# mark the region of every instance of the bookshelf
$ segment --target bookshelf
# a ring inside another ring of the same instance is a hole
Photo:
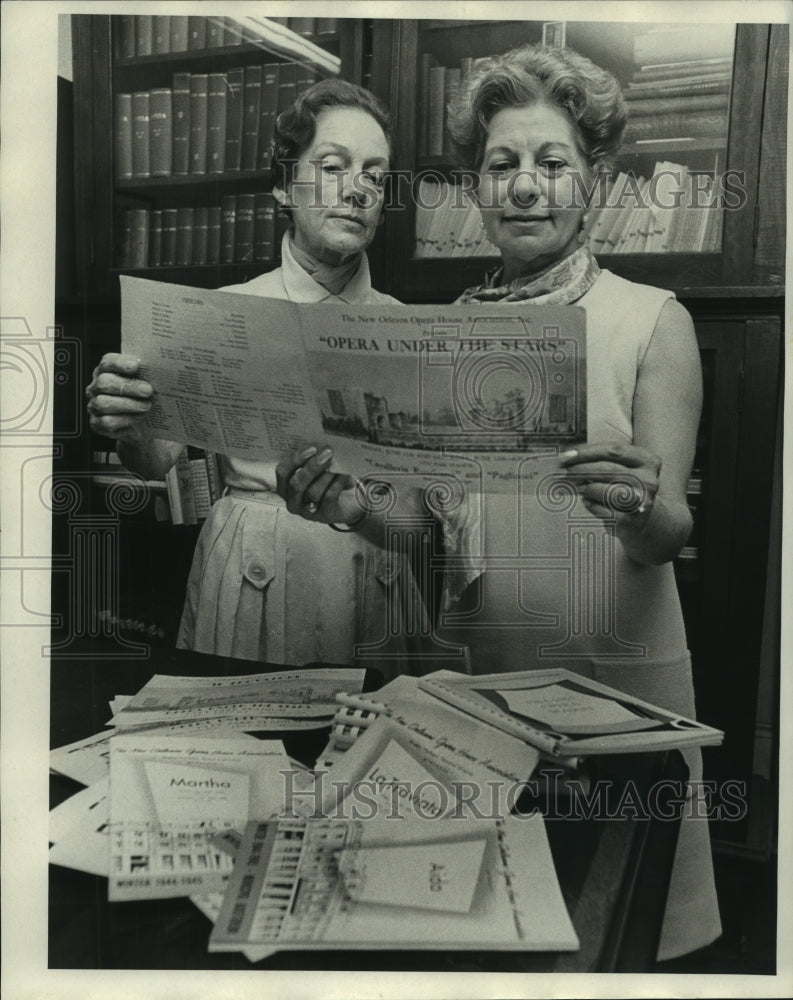
[[[120,272],[202,287],[215,287],[242,281],[278,265],[281,232],[268,191],[269,142],[275,114],[315,80],[336,75],[355,80],[362,72],[360,27],[356,21],[312,18],[290,18],[300,29],[261,18],[75,15],[72,33],[77,57],[74,93],[77,170],[76,204],[83,225],[77,227],[77,293],[93,297],[117,297]],[[188,22],[186,43],[181,22]]]
[[[263,34],[260,18],[73,15],[74,84],[70,87],[71,131],[59,120],[59,156],[68,156],[74,181],[73,268],[61,268],[55,319],[66,335],[83,345],[79,382],[84,389],[103,353],[120,350],[119,274],[123,273],[200,287],[218,287],[242,282],[279,265],[280,234],[271,228],[267,253],[204,261],[197,255],[156,266],[147,256],[131,262],[127,213],[133,212],[149,226],[154,212],[221,209],[226,199],[243,195],[265,200],[269,176],[265,160],[215,171],[205,159],[202,172],[175,173],[173,76],[180,73],[188,82],[198,77],[243,78],[248,67],[297,67],[289,101],[315,78],[337,75],[360,83],[368,69],[366,32],[360,21],[312,18],[269,19]],[[176,468],[170,482],[144,482],[107,457],[113,442],[88,429],[81,391],[71,400],[72,380],[61,394],[61,413],[68,409],[84,430],[62,447],[55,464],[59,475],[70,477],[76,469],[89,471],[81,491],[83,509],[111,524],[120,578],[118,598],[97,594],[97,628],[116,629],[129,638],[174,645],[190,563],[206,507],[202,493],[212,456],[185,452],[180,483],[194,494],[192,503],[175,505],[174,487],[180,484]],[[149,98],[148,171],[121,170],[121,159],[132,160],[132,146],[119,143],[119,95],[132,95],[145,94]],[[151,172],[152,139],[151,96],[153,91],[169,91],[170,144],[160,143],[158,154],[167,153],[167,167]],[[62,573],[53,581],[53,608],[63,609],[63,626],[70,628],[74,598]],[[53,519],[55,550],[68,550],[70,518],[56,514]],[[257,154],[267,152],[269,136],[258,119]],[[120,514],[114,505],[114,490],[122,489],[129,509]],[[65,197],[60,197],[59,212],[66,212]],[[260,112],[264,88],[258,92]],[[209,140],[207,115],[205,141]]]
[[[684,28],[659,33],[654,25],[624,22],[567,22],[564,41],[616,75],[629,97],[629,129],[612,178],[628,173],[649,183],[657,164],[671,164],[682,170],[683,204],[692,197],[691,184],[702,185],[705,199],[718,197],[707,189],[714,176],[742,186],[738,210],[703,210],[699,231],[679,234],[677,241],[659,251],[651,239],[622,245],[617,253],[607,244],[592,243],[601,264],[628,278],[678,290],[717,289],[744,285],[773,294],[783,283],[784,240],[777,232],[772,238],[775,268],[759,268],[754,252],[760,191],[775,180],[783,188],[784,158],[777,153],[775,161],[763,163],[762,149],[771,121],[769,110],[784,99],[786,86],[778,77],[784,58],[786,27],[755,24],[728,25],[719,31],[698,32]],[[447,142],[444,149],[443,122],[434,126],[435,146],[429,146],[428,125],[433,109],[443,117],[443,101],[428,83],[426,66],[464,72],[479,58],[543,39],[542,21],[421,21],[375,22],[374,90],[391,104],[395,117],[397,168],[437,183],[460,183]],[[445,252],[423,255],[417,237],[416,205],[389,212],[383,247],[389,263],[387,291],[406,301],[450,301],[498,263],[498,257],[480,253],[472,257],[466,247],[446,245]],[[681,110],[688,100],[698,106],[661,115],[660,106],[673,98]],[[670,78],[644,80],[651,73],[674,73],[691,82],[688,88]],[[681,136],[680,116],[687,114],[692,120]],[[655,109],[649,125],[648,101]],[[385,67],[399,65],[396,75]]]
[[[715,136],[669,136],[660,149],[629,142],[623,146],[617,169],[648,178],[657,160],[677,162],[693,172],[741,171],[746,199],[740,210],[725,212],[719,244],[706,251],[600,253],[600,264],[629,279],[672,289],[694,317],[703,362],[705,402],[689,496],[696,528],[676,568],[693,659],[701,718],[729,732],[723,748],[705,753],[709,777],[755,781],[758,725],[773,735],[778,729],[773,700],[762,703],[762,693],[774,689],[779,667],[768,623],[777,595],[766,587],[774,528],[773,505],[781,487],[774,463],[779,447],[785,233],[785,139],[788,39],[785,25],[738,24],[734,27],[726,134]],[[174,72],[210,73],[285,59],[249,42],[203,50],[119,57],[119,18],[81,14],[72,19],[75,48],[74,125],[76,252],[74,286],[61,298],[58,315],[68,334],[85,344],[84,380],[104,352],[118,349],[119,222],[126,210],[219,205],[223,196],[256,192],[265,184],[266,171],[116,179],[113,136],[115,94],[169,87]],[[304,36],[340,60],[340,75],[369,87],[392,108],[396,170],[432,173],[435,184],[454,182],[454,164],[445,153],[419,155],[417,135],[422,102],[418,95],[421,55],[428,53],[446,67],[543,37],[541,22],[339,19],[333,34]],[[417,256],[415,207],[409,199],[403,208],[390,209],[369,255],[374,286],[407,302],[450,302],[498,262],[493,256]],[[131,593],[163,564],[182,581],[197,534],[196,526],[159,523],[143,512],[125,519],[122,541],[130,563]],[[635,40],[639,25],[567,24],[564,39],[629,83],[636,73]],[[125,272],[183,284],[212,288],[243,281],[277,265],[277,260],[142,268]],[[755,818],[773,815],[773,773],[767,770],[744,823],[723,823],[716,832],[725,849],[760,854],[769,850],[770,821]],[[92,453],[104,445],[88,432],[63,452],[63,469],[92,468]],[[163,589],[163,617],[177,623],[184,589],[178,583]]]

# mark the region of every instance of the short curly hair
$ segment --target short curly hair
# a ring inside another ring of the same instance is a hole
[[[371,92],[347,81],[333,78],[320,81],[312,85],[299,95],[291,106],[278,115],[275,123],[271,151],[271,172],[273,185],[286,190],[291,179],[293,165],[311,144],[315,134],[317,120],[321,112],[327,108],[357,108],[369,114],[381,128],[386,138],[390,154],[393,147],[391,133],[390,115],[384,104]]]
[[[529,44],[481,61],[465,80],[449,106],[449,128],[460,166],[477,171],[481,165],[491,119],[500,109],[533,103],[540,100],[555,104],[570,117],[582,139],[582,152],[594,174],[609,170],[621,143],[626,121],[625,106],[621,88],[613,75],[572,49]]]

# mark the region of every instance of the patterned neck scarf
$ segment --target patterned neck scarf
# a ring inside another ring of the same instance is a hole
[[[536,274],[518,277],[506,285],[500,284],[503,274],[503,266],[487,275],[485,283],[465,290],[457,301],[461,303],[517,302],[528,301],[536,305],[563,305],[577,301],[594,283],[600,272],[599,265],[588,246],[582,246],[567,257]]]
[[[297,246],[294,239],[290,239],[290,250],[296,262],[319,284],[332,294],[337,295],[342,291],[354,276],[360,266],[362,254],[358,253],[347,261],[339,265],[333,265],[322,262]]]

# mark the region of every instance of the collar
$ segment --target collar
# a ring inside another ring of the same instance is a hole
[[[359,267],[349,282],[339,294],[334,295],[313,279],[297,262],[292,253],[289,233],[286,232],[282,242],[282,271],[284,286],[289,299],[296,302],[307,303],[316,303],[326,301],[353,303],[367,302],[371,295],[371,282],[367,256],[363,253]]]

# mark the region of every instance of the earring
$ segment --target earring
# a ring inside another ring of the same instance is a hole
[[[585,212],[582,216],[580,221],[578,242],[582,245],[587,242],[588,238],[585,231],[589,221],[589,213]]]

